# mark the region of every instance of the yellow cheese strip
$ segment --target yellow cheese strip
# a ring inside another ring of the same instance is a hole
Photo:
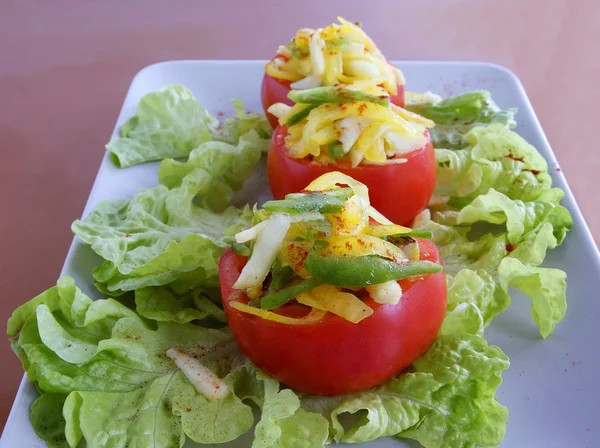
[[[398,225],[385,225],[371,226],[367,227],[362,231],[366,234],[381,238],[385,236],[408,233],[412,231],[411,228]]]
[[[276,322],[289,325],[305,325],[316,324],[322,320],[326,313],[322,311],[313,308],[309,314],[302,318],[294,318],[280,315],[274,312],[261,309],[250,306],[241,302],[234,302],[231,302],[232,308],[242,312]]]
[[[367,200],[368,200],[368,188],[360,182],[345,174],[335,171],[337,172],[330,172],[323,175],[311,182],[305,189],[309,191],[324,191],[332,189],[339,185],[346,185],[353,189],[355,194]]]
[[[345,256],[361,256],[376,255],[393,260],[397,262],[408,260],[405,254],[400,248],[389,242],[377,237],[365,234],[356,236],[335,236],[328,239],[328,245],[326,249],[326,253]]]
[[[353,294],[347,292],[343,292],[331,285],[321,285],[309,292],[300,294],[296,299],[300,303],[322,311],[328,311],[341,317],[353,323],[357,323],[373,314],[373,310],[367,305]]]

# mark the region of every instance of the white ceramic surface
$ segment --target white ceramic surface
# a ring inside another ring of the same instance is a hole
[[[563,204],[573,213],[574,227],[561,247],[549,253],[544,266],[564,269],[568,275],[568,311],[565,319],[549,339],[542,341],[529,315],[529,302],[517,292],[512,293],[513,303],[508,311],[496,318],[485,334],[488,341],[501,347],[510,358],[512,366],[505,374],[498,398],[511,411],[503,447],[530,448],[600,447],[600,416],[596,402],[600,397],[600,350],[594,340],[600,320],[600,303],[597,299],[600,288],[600,256],[587,227],[580,213],[520,82],[511,72],[499,66],[481,63],[415,62],[398,62],[408,81],[408,89],[414,91],[431,91],[446,96],[476,89],[488,89],[501,107],[515,107],[519,109],[517,131],[540,151],[547,161],[554,185],[567,191]],[[261,111],[259,89],[264,61],[174,61],[152,65],[141,70],[132,82],[113,133],[114,138],[121,123],[134,114],[137,103],[144,94],[171,84],[181,84],[193,90],[199,100],[214,114],[232,112],[231,98],[243,98],[249,110]],[[83,214],[87,215],[99,201],[106,199],[129,198],[138,190],[157,185],[157,162],[119,170],[105,156]],[[40,448],[46,445],[33,434],[28,417],[29,407],[38,394],[24,377],[0,442],[0,448]],[[98,297],[91,280],[91,270],[100,260],[78,240],[74,240],[63,268],[63,273],[72,275],[85,293]],[[264,200],[269,197],[264,169],[254,177],[245,195],[250,200]],[[393,439],[381,439],[360,446],[371,448],[391,448],[416,445]],[[251,433],[232,443],[221,445],[225,448],[239,448],[251,446]]]

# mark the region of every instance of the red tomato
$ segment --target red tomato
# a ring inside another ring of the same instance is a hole
[[[279,102],[287,104],[291,106],[294,104],[287,96],[291,89],[290,86],[291,82],[274,78],[265,73],[263,77],[261,88],[261,93],[262,103],[264,110],[269,122],[274,129],[278,126],[278,118],[267,112],[267,111],[270,106]],[[404,85],[398,85],[397,94],[390,96],[390,101],[394,104],[404,108]]]
[[[390,101],[394,104],[400,107],[404,107],[405,102],[404,99],[404,85],[398,85],[397,88],[397,93],[394,95],[390,95]]]
[[[274,129],[278,126],[278,118],[267,112],[268,108],[272,105],[281,102],[293,106],[293,103],[287,96],[291,89],[290,86],[291,82],[286,80],[281,80],[274,78],[266,73],[265,73],[263,77],[261,88],[261,96],[263,108],[269,122]]]
[[[315,164],[309,160],[292,158],[287,155],[284,139],[287,134],[287,127],[280,126],[275,130],[268,156],[267,165],[270,187],[275,199],[281,199],[287,194],[300,191],[313,180],[328,172],[340,171],[367,185],[371,204],[393,222],[403,225],[410,225],[415,216],[426,207],[434,191],[436,180],[436,165],[435,156],[429,133],[427,130],[428,142],[424,147],[404,156],[409,161],[401,164],[388,164],[381,166],[363,165],[353,168],[348,165],[343,166],[338,164],[324,165]]]
[[[369,298],[365,302],[375,311],[372,315],[356,324],[329,313],[318,323],[307,325],[289,325],[267,320],[241,312],[230,306],[233,299],[247,303],[248,299],[245,294],[236,294],[232,286],[239,276],[245,261],[228,249],[220,259],[219,272],[224,307],[230,327],[243,353],[256,365],[270,375],[288,386],[304,392],[329,396],[361,390],[381,384],[405,369],[427,350],[434,340],[442,324],[445,315],[447,294],[445,274],[441,273],[399,281],[404,292],[398,305],[381,305]],[[438,251],[431,241],[419,239],[421,259],[440,263]],[[308,308],[297,303],[274,311],[289,315],[308,314]]]

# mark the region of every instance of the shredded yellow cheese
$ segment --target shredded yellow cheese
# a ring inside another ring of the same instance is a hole
[[[393,224],[391,225],[384,225],[370,226],[364,229],[364,233],[374,236],[379,238],[391,235],[404,234],[411,232],[412,230],[411,228]]]
[[[296,299],[300,303],[322,311],[327,311],[337,315],[353,323],[357,323],[373,314],[373,310],[367,305],[352,293],[344,292],[332,285],[321,285],[311,291],[298,295]]]
[[[354,168],[363,161],[376,164],[405,162],[391,162],[400,156],[421,148],[427,143],[426,129],[435,126],[432,121],[392,104],[388,106],[364,101],[357,101],[343,104],[325,103],[311,110],[307,117],[289,127],[285,142],[290,157],[297,158],[326,156],[328,162],[327,145],[340,141],[345,155],[341,159],[347,159]],[[303,104],[297,104],[290,109],[285,109],[278,115],[280,124],[285,124],[290,117],[309,106]],[[278,112],[278,108],[271,107],[270,111]]]
[[[256,308],[243,303],[235,301],[231,303],[232,308],[242,312],[260,317],[267,320],[289,325],[308,325],[320,322],[324,317],[326,313],[320,310],[312,309],[310,313],[306,316],[301,318],[294,318],[281,315],[271,311],[264,310],[260,308]]]
[[[403,251],[393,244],[378,237],[363,234],[354,236],[341,236],[331,237],[328,241],[326,252],[337,255],[358,256],[376,255],[393,260],[397,262],[406,261],[407,258]]]
[[[264,212],[264,221],[247,230],[238,233],[235,237],[238,242],[248,242],[255,239],[254,252],[241,273],[252,271],[252,279],[259,278],[259,282],[250,282],[242,288],[238,288],[238,282],[233,287],[239,290],[232,294],[246,295],[252,300],[259,300],[274,287],[277,292],[284,284],[295,285],[310,278],[311,274],[306,268],[306,261],[314,249],[324,256],[359,257],[374,256],[400,263],[419,258],[417,242],[409,239],[403,240],[400,246],[384,238],[391,235],[400,235],[412,232],[410,228],[394,224],[370,205],[367,186],[345,174],[335,171],[324,174],[309,184],[301,194],[286,198],[290,202],[301,197],[306,201],[312,192],[324,193],[337,188],[352,189],[354,195],[344,196],[332,194],[331,198],[345,197],[344,201],[328,212],[304,211],[300,213]],[[314,287],[309,291],[297,294],[295,298],[298,303],[311,307],[310,313],[300,318],[286,316],[278,313],[276,308],[271,311],[247,304],[232,296],[229,300],[231,307],[241,312],[285,325],[309,325],[321,322],[329,312],[356,324],[372,315],[373,309],[353,291],[367,292],[374,301],[384,305],[394,305],[400,302],[402,290],[398,282],[390,281],[361,288],[344,288],[327,284]],[[265,261],[260,269],[247,268],[256,256]],[[270,284],[266,276],[271,272]],[[350,193],[343,190],[342,195]],[[277,259],[277,266],[272,265]]]
[[[266,73],[275,78],[296,83],[305,79],[311,79],[306,83],[292,88],[306,88],[339,84],[337,83],[350,84],[364,80],[373,80],[380,85],[391,95],[397,95],[399,85],[405,85],[404,77],[401,71],[389,62],[366,33],[359,26],[338,16],[339,24],[333,24],[321,29],[301,28],[288,46],[280,46],[276,57],[265,66]]]

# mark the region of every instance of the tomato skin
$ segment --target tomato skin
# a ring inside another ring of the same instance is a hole
[[[291,387],[304,392],[328,396],[363,390],[380,384],[404,370],[426,351],[434,340],[442,324],[445,315],[447,294],[445,274],[441,273],[399,281],[404,293],[398,305],[380,305],[369,298],[366,302],[375,310],[372,315],[356,325],[332,314],[327,314],[322,322],[308,325],[289,325],[267,320],[241,312],[231,307],[230,303],[233,299],[248,302],[247,296],[242,293],[236,294],[232,286],[239,276],[244,262],[229,249],[220,259],[219,268],[223,302],[229,325],[242,351],[252,362],[271,376]],[[438,251],[429,240],[418,239],[421,251],[421,259],[440,262]]]
[[[368,165],[360,165],[356,167],[333,165],[318,165],[306,159],[289,158],[284,139],[287,134],[287,127],[279,126],[274,132],[267,160],[267,168],[270,188],[275,199],[283,199],[285,195],[302,190],[312,181],[327,172],[340,171],[367,185],[371,204],[393,222],[402,225],[410,225],[415,216],[426,207],[435,189],[437,167],[429,133],[427,130],[428,142],[424,147],[404,156],[409,161],[401,164],[387,164],[382,166]]]
[[[394,95],[390,95],[390,102],[400,107],[404,107],[405,103],[404,94],[404,85],[397,85],[397,93]]]
[[[287,96],[291,89],[290,86],[291,82],[274,78],[266,73],[265,72],[261,86],[261,97],[263,108],[269,122],[274,130],[278,125],[278,118],[267,112],[268,108],[272,105],[281,102],[293,106],[294,104]],[[398,85],[396,95],[390,95],[390,102],[404,108],[404,85]]]
[[[290,86],[291,82],[289,81],[276,79],[266,73],[265,72],[261,86],[261,98],[264,111],[271,126],[274,130],[278,125],[278,118],[267,112],[269,107],[274,104],[281,102],[291,106],[295,104],[287,96],[291,89]]]

